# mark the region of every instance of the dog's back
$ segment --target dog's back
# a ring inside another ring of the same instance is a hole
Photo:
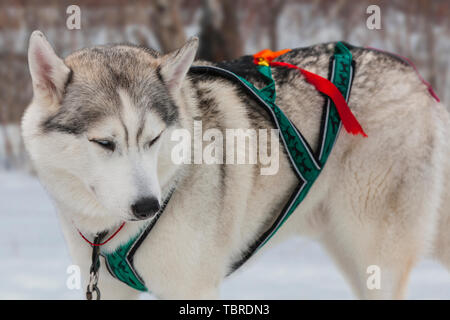
[[[290,219],[287,229],[296,229],[320,239],[349,278],[356,293],[361,297],[369,298],[404,297],[409,272],[420,258],[434,251],[437,257],[450,269],[450,192],[450,153],[447,141],[449,122],[448,112],[442,105],[436,102],[411,65],[393,55],[362,48],[350,47],[355,63],[355,75],[349,101],[349,106],[369,137],[352,136],[342,130],[335,147],[323,172],[308,196]],[[295,70],[272,68],[277,87],[277,103],[301,131],[313,148],[317,148],[323,107],[326,99]],[[293,64],[327,78],[335,44],[331,43],[305,48],[295,49],[277,59]],[[241,74],[259,87],[263,85],[254,70],[245,68],[245,63],[251,63],[250,56],[228,63],[218,64]],[[261,206],[268,205],[261,194],[274,193],[271,183],[260,183],[268,178],[254,177],[260,195],[252,195],[248,210],[252,212],[261,210]],[[381,281],[382,291],[367,290],[365,271],[371,265],[379,265],[384,275]],[[246,101],[250,121],[255,127],[270,125],[255,105]],[[279,177],[286,174],[288,161],[281,161]],[[276,195],[281,198],[287,195],[284,185]],[[284,184],[294,184],[290,178],[283,178]]]

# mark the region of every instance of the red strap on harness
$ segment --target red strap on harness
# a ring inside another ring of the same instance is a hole
[[[333,83],[327,79],[291,64],[284,62],[273,62],[274,59],[290,51],[290,49],[287,49],[275,52],[268,49],[265,49],[253,55],[255,64],[276,67],[282,67],[299,70],[305,78],[307,82],[312,84],[320,92],[328,96],[334,103],[338,112],[344,127],[348,133],[355,135],[360,134],[367,137],[361,126],[351,111],[344,98],[341,93]]]
[[[344,127],[348,133],[355,135],[360,134],[367,137],[361,126],[351,111],[341,93],[333,83],[327,79],[291,64],[283,62],[273,62],[273,61],[268,64],[274,67],[284,67],[299,70],[305,78],[307,82],[311,83],[318,91],[328,96],[332,100],[335,105],[340,117]]]

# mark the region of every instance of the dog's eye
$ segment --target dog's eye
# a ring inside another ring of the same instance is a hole
[[[146,147],[149,148],[160,138],[162,131],[159,135],[149,142],[147,143]]]
[[[112,141],[104,139],[98,139],[100,140],[94,139],[91,140],[91,142],[95,143],[103,148],[108,150],[110,151],[114,151],[116,146],[115,147],[115,143]]]

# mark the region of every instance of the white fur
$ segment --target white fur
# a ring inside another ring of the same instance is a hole
[[[404,298],[409,272],[421,257],[432,253],[450,269],[450,193],[450,148],[447,141],[449,122],[448,112],[420,89],[420,81],[412,80],[400,86],[395,97],[381,91],[370,97],[356,90],[352,94],[353,109],[369,137],[350,136],[343,129],[323,172],[304,201],[271,241],[270,245],[294,234],[304,235],[319,240],[330,253],[349,281],[356,295],[361,298]],[[280,199],[285,199],[298,183],[283,152],[278,175],[253,177],[254,167],[249,165],[228,166],[225,185],[221,185],[219,164],[183,167],[183,176],[164,213],[136,254],[134,260],[136,268],[151,290],[160,298],[217,298],[220,284],[226,274],[230,259],[238,257],[264,225],[272,212],[280,208]],[[150,139],[163,130],[163,134],[154,150],[143,153],[130,141],[127,148],[121,123],[115,118],[107,119],[90,130],[86,135],[100,137],[115,134],[121,154],[112,156],[87,141],[87,137],[74,137],[58,133],[42,134],[38,125],[47,114],[42,99],[34,99],[23,119],[23,136],[40,178],[52,196],[60,214],[62,227],[73,258],[86,274],[89,269],[91,249],[77,234],[77,227],[89,235],[108,228],[113,229],[129,217],[128,207],[138,195],[135,176],[141,177],[144,191],[162,197],[172,185],[175,172],[181,168],[169,162],[171,146],[169,131],[152,112],[147,115],[143,141]],[[228,83],[201,84],[211,96],[220,97],[227,112],[222,124],[227,128],[251,128],[246,110]],[[136,298],[139,293],[114,279],[102,267],[99,284],[104,298]],[[184,97],[176,93],[182,125],[189,128],[192,117],[198,114],[188,83],[174,81],[174,87],[182,85]],[[318,123],[308,122],[310,112],[297,105],[289,115],[310,141],[314,141]],[[170,73],[168,65],[161,71],[169,79],[182,79],[188,69],[179,66],[192,62],[197,44],[182,49],[182,64],[177,60],[170,62],[175,68]],[[144,222],[129,222],[114,240],[105,247],[112,250],[135,234]],[[138,128],[140,119],[135,115],[132,103],[125,92],[120,92],[121,102],[127,111],[124,120],[129,128]],[[368,290],[366,269],[370,265],[377,265],[382,269],[381,290]],[[402,83],[403,79],[393,70],[386,70],[386,86]],[[173,53],[160,61],[168,61],[178,55]],[[65,73],[64,67],[58,67],[62,77]],[[59,79],[59,75],[52,75],[52,79]]]

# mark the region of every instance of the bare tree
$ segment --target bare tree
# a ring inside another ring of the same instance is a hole
[[[279,42],[278,37],[279,34],[278,29],[278,25],[279,19],[287,1],[285,0],[268,0],[266,6],[266,12],[268,25],[267,30],[268,28],[269,43],[271,50],[278,50],[279,46]]]
[[[433,21],[436,15],[436,3],[432,1],[428,1],[426,2],[422,0],[420,3],[424,13],[423,19],[425,29],[424,32],[426,43],[427,51],[427,58],[428,80],[432,86],[432,87],[436,87],[437,81],[437,73],[436,50],[436,41],[433,26],[429,21]]]
[[[215,61],[230,60],[238,57],[243,54],[243,47],[239,25],[236,1],[228,0],[203,0],[203,12],[201,25],[199,57],[206,60]]]
[[[180,14],[180,2],[177,0],[152,0],[152,3],[154,10],[151,20],[154,33],[158,41],[163,52],[169,52],[179,48],[185,43],[186,37]]]

